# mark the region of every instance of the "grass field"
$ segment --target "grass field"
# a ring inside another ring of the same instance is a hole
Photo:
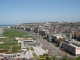
[[[22,37],[28,34],[26,34],[26,33],[19,30],[13,29],[4,29],[3,36],[6,36],[11,38],[16,37]]]
[[[10,49],[11,46],[18,46],[18,44],[16,43],[3,43],[5,44],[0,44],[0,49]]]
[[[29,47],[26,48],[28,52],[30,49]]]
[[[12,42],[14,40],[11,38],[0,38],[0,42]]]
[[[21,47],[20,49],[20,45],[19,47],[17,43],[3,43],[5,44],[0,44],[0,49],[4,50],[3,51],[7,50],[10,52],[4,52],[8,54],[13,53],[22,52]],[[11,49],[11,53],[9,50]],[[12,47],[13,48],[11,48],[11,47]]]
[[[8,38],[0,38],[0,42],[5,42],[2,44],[0,44],[0,49],[7,50],[5,49],[9,50],[12,46],[12,52],[10,53],[14,53],[21,52],[21,49],[17,41],[14,41],[14,37],[27,37],[25,36],[30,37],[32,36],[27,36],[29,35],[24,32],[16,29],[7,28],[5,29],[4,30],[4,31],[2,35]],[[28,47],[27,50],[30,50]],[[9,53],[11,52],[6,52]],[[32,48],[31,47],[31,49],[32,49]]]
[[[31,51],[34,51],[33,47],[30,47]]]
[[[34,58],[37,58],[38,57],[34,51],[33,53],[32,53]]]
[[[44,47],[40,47],[44,50],[46,50],[46,48]]]

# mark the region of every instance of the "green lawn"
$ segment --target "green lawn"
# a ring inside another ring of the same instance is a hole
[[[6,28],[5,30],[4,28],[3,36],[6,36],[8,38],[0,38],[0,42],[4,42],[4,44],[0,44],[0,49],[2,49],[6,50],[7,48],[7,50],[11,48],[12,45],[12,52],[10,53],[14,53],[21,52],[20,46],[19,46],[18,42],[13,40],[14,37],[27,37],[25,36],[30,37],[32,36],[27,36],[29,35],[24,32],[16,29]],[[33,48],[28,48],[30,47],[26,48],[29,52],[30,49],[33,50]],[[9,53],[8,51],[7,53]]]
[[[44,47],[40,47],[44,50],[46,50],[46,48]]]
[[[34,51],[33,53],[32,53],[34,58],[37,58],[38,57]]]
[[[30,47],[25,48],[27,49],[27,51],[31,50],[28,48]]]
[[[34,51],[33,47],[30,47],[31,51]]]
[[[15,45],[13,46],[12,47],[12,52],[10,53],[16,53],[21,51],[20,46]]]
[[[0,42],[12,42],[14,40],[11,38],[0,38]]]
[[[80,60],[80,56],[73,59],[74,60]]]
[[[5,44],[0,44],[0,49],[10,49],[11,46],[18,46],[18,44],[16,43],[3,43]]]
[[[4,44],[0,44],[0,49],[3,49],[3,50],[10,50],[9,52],[5,52],[5,53],[10,54],[10,53],[17,53],[17,52],[22,52],[22,50],[21,49],[20,46],[19,47],[17,43],[4,43]],[[10,49],[11,49],[11,50]]]
[[[8,28],[9,29],[4,29],[3,36],[6,36],[11,38],[16,37],[22,37],[26,35],[28,35],[24,32],[19,30]]]

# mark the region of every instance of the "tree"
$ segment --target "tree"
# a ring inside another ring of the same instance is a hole
[[[48,56],[48,54],[43,54],[43,56]]]
[[[80,60],[80,56],[79,56],[74,59],[72,60]]]
[[[67,54],[65,54],[65,57],[64,55],[63,60],[69,60],[67,58]]]
[[[56,60],[55,56],[54,55],[53,60]]]
[[[46,60],[50,60],[50,59],[47,55],[45,59]]]

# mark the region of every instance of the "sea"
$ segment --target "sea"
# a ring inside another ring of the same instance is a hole
[[[10,26],[10,27],[15,25],[13,24],[0,24],[0,27],[6,27]]]

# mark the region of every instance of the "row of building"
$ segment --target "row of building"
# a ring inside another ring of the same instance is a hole
[[[75,39],[71,39],[61,38],[62,37],[58,38],[58,36],[53,36],[52,38],[52,42],[56,44],[63,50],[71,54],[76,56],[80,56],[80,42]]]
[[[75,31],[75,27],[76,29],[79,30],[79,28],[78,29],[76,28],[77,25],[73,26],[74,25],[74,23],[70,23],[68,24],[68,23],[54,23],[54,24],[51,23],[51,24],[46,23],[46,24],[42,24],[40,27],[39,25],[35,25],[33,27],[30,27],[30,26],[14,26],[13,28],[17,28],[17,29],[23,29],[28,31],[31,31],[33,33],[33,32],[42,36],[42,37],[46,37],[47,41],[57,44],[61,48],[67,51],[70,53],[74,55],[80,55],[80,52],[79,51],[80,51],[80,49],[79,49],[80,47],[78,46],[79,44],[78,42],[79,42],[80,34],[78,31]],[[68,35],[68,37],[65,36]],[[68,34],[66,34],[67,32]],[[76,43],[74,43],[75,41]],[[73,41],[74,38],[74,41]],[[58,33],[60,33],[58,34]],[[66,40],[66,39],[68,39]],[[70,34],[70,35],[69,34]],[[77,39],[77,40],[76,40]],[[76,41],[77,41],[77,42]]]

